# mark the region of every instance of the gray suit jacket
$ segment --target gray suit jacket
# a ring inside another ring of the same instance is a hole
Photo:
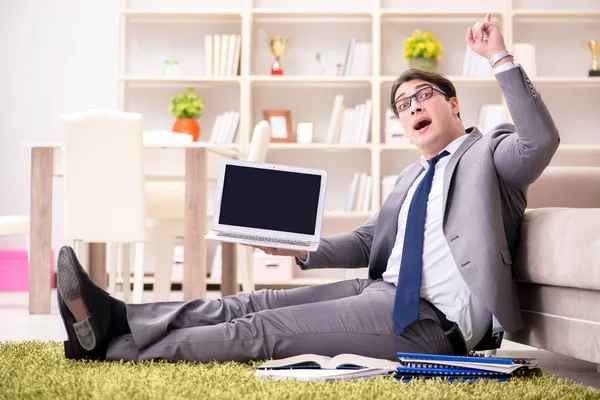
[[[445,170],[443,203],[444,211],[443,231],[458,269],[472,291],[492,313],[503,329],[510,333],[523,327],[523,323],[512,277],[512,262],[519,244],[520,225],[527,203],[526,197],[528,186],[537,179],[550,162],[559,145],[559,133],[541,97],[522,68],[518,66],[496,75],[514,123],[500,125],[486,135],[482,135],[477,128],[466,129],[468,137],[451,157]],[[398,215],[409,188],[422,171],[421,163],[415,162],[400,173],[393,190],[377,214],[353,231],[322,238],[318,250],[311,253],[307,265],[296,260],[302,269],[321,268],[369,268],[369,277],[373,279],[382,278],[396,238]]]

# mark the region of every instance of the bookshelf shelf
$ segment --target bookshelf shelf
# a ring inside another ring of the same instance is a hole
[[[171,77],[155,76],[121,76],[121,81],[125,83],[153,84],[157,83],[166,84],[177,84],[181,83],[198,84],[241,84],[241,77],[214,77],[192,76],[175,76]]]
[[[268,9],[254,8],[251,12],[252,15],[257,18],[266,17],[289,18],[322,18],[329,19],[333,18],[337,19],[360,18],[371,18],[373,13],[369,10],[346,10],[324,9],[308,9],[304,10],[300,9]]]
[[[231,2],[180,0],[160,5],[154,0],[120,0],[118,79],[119,109],[145,114],[145,129],[169,129],[173,122],[166,111],[168,99],[186,85],[194,86],[207,105],[201,124],[205,142],[218,116],[233,110],[240,113],[235,145],[226,147],[247,154],[253,128],[262,118],[265,109],[286,109],[291,111],[293,132],[300,121],[313,122],[313,144],[270,143],[266,162],[325,168],[329,175],[324,230],[328,234],[347,232],[372,215],[381,205],[383,177],[397,174],[418,159],[420,153],[414,145],[386,143],[387,111],[392,83],[410,65],[403,58],[403,41],[416,29],[433,32],[446,48],[436,70],[451,79],[457,88],[463,122],[466,127],[478,124],[484,106],[502,104],[503,97],[492,71],[465,76],[465,31],[490,11],[494,21],[501,25],[507,47],[513,51],[516,43],[534,44],[537,73],[526,70],[544,99],[561,133],[562,143],[553,161],[553,165],[600,165],[600,138],[597,127],[600,122],[595,110],[600,109],[600,78],[587,77],[592,57],[579,41],[597,38],[600,9],[593,1],[579,2],[579,10],[561,0],[496,0],[488,2],[491,9],[483,9],[478,0],[458,0],[450,6],[439,0],[414,5],[401,0],[290,0],[284,3],[276,0],[235,0]],[[204,54],[211,54],[205,39],[209,35],[240,35],[239,76],[209,76]],[[340,140],[340,136],[331,136],[328,127],[337,96],[343,96],[343,108],[357,110],[369,100],[370,118],[358,131],[369,136],[358,135],[359,140]],[[370,64],[364,76],[339,76],[336,69],[345,62],[349,39],[355,37],[357,43],[370,43]],[[358,173],[368,174],[370,178],[368,212],[344,211],[352,176]],[[273,57],[266,40],[269,35],[292,36],[292,45],[280,59],[286,75],[268,76]],[[179,59],[182,76],[157,76],[165,59]],[[336,276],[321,279],[323,271],[314,271],[316,279],[294,280],[308,284],[335,281],[346,276],[343,271],[325,271]],[[572,88],[578,102],[565,102],[565,88]],[[516,60],[526,66],[527,56]]]
[[[209,11],[165,11],[143,10],[123,10],[122,15],[127,19],[160,19],[164,20],[175,19],[220,19],[241,20],[241,13],[236,11],[231,11],[227,10],[217,11],[213,10]]]
[[[314,150],[333,151],[337,151],[341,150],[345,151],[350,150],[371,150],[372,146],[369,144],[360,145],[342,144],[315,143],[307,144],[298,144],[276,143],[269,143],[269,150],[283,150],[281,151],[290,150]]]
[[[600,11],[584,11],[562,10],[526,10],[515,10],[511,12],[511,16],[515,18],[550,18],[563,20],[568,19],[595,19],[600,18]]]
[[[468,84],[487,85],[491,85],[496,84],[496,80],[494,76],[484,77],[463,76],[455,75],[450,75],[446,77],[454,83]],[[397,76],[382,76],[380,79],[382,83],[393,83],[397,78]]]
[[[384,9],[380,12],[382,18],[441,18],[445,19],[454,18],[470,18],[479,19],[482,15],[482,11],[457,10],[455,9],[441,10],[421,9],[423,10],[401,9]],[[502,15],[500,10],[492,10],[488,11],[495,16],[500,16]]]
[[[299,75],[297,76],[291,75],[281,76],[259,75],[250,76],[250,83],[255,84],[329,84],[336,85],[359,84],[370,84],[373,82],[373,78],[367,77],[340,76],[303,76]]]

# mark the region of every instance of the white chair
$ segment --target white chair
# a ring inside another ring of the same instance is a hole
[[[0,236],[21,236],[25,237],[25,242],[27,253],[28,260],[29,260],[30,248],[30,216],[0,216]]]
[[[130,244],[135,243],[134,289],[133,302],[139,303],[142,299],[144,268],[143,262],[144,244],[151,237],[161,236],[160,222],[147,219],[143,139],[143,116],[139,114],[108,110],[91,110],[61,116],[65,199],[65,237],[80,254],[78,243],[98,243],[118,244],[116,251],[109,244],[109,290],[114,292],[117,266],[122,271],[125,299],[129,301],[129,276]]]
[[[268,146],[271,136],[271,129],[270,125],[267,121],[263,120],[256,125],[254,129],[250,147],[246,159],[247,161],[260,162],[265,162],[267,156]],[[249,292],[256,290],[253,279],[253,257],[252,259],[253,250],[250,246],[236,245],[236,252],[238,263],[238,268],[242,284],[242,291]]]
[[[156,244],[156,260],[154,283],[154,301],[169,301],[175,244],[175,237],[183,237],[184,193],[184,186],[179,182],[148,182],[146,186],[147,194],[146,201],[148,216],[161,221],[161,234]],[[265,162],[271,135],[270,124],[266,121],[261,121],[254,127],[250,145],[247,155],[243,158],[249,161]],[[236,245],[236,251],[242,288],[245,292],[254,290],[254,284],[252,278],[252,247]],[[216,181],[216,177],[209,174],[208,180]],[[169,204],[168,208],[163,204]]]

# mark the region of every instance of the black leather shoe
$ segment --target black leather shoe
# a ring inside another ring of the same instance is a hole
[[[68,246],[63,246],[59,253],[57,269],[57,287],[59,310],[64,323],[69,340],[64,342],[65,356],[71,359],[94,359],[98,360],[105,359],[108,345],[110,338],[109,331],[111,319],[111,300],[110,295],[95,284],[81,266],[72,248]],[[86,307],[89,317],[85,320],[78,323],[66,304],[77,299],[82,299]]]

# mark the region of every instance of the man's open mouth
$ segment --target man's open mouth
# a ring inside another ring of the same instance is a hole
[[[413,129],[416,131],[419,131],[424,128],[430,125],[432,121],[429,119],[423,119],[418,121],[413,125]]]

